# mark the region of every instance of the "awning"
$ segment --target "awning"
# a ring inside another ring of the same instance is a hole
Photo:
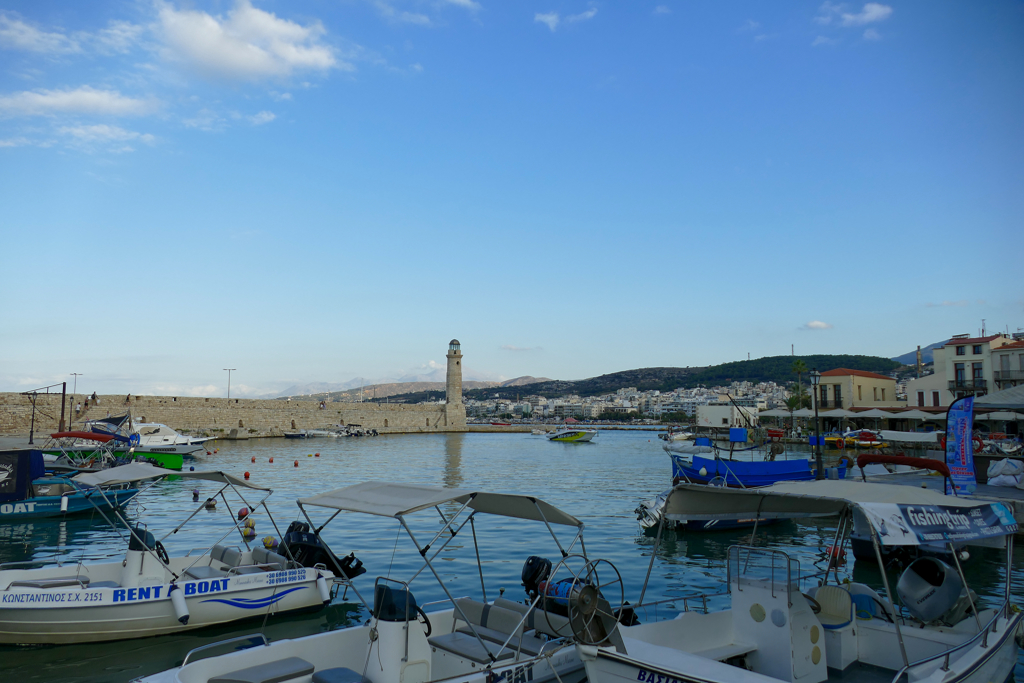
[[[898,417],[893,413],[886,412],[876,408],[861,412],[857,412],[853,417],[860,418],[881,418],[885,419]]]
[[[980,397],[976,397],[974,401],[975,408],[990,408],[1006,410],[1024,410],[1024,384],[1023,384]]]
[[[452,502],[462,504],[471,501],[469,507],[478,511],[508,517],[575,526],[580,526],[581,522],[576,518],[538,499],[528,496],[409,484],[369,481],[297,500],[301,504],[396,518],[436,506]]]
[[[849,480],[823,480],[803,482],[785,482],[762,488],[738,489],[681,483],[669,493],[664,510],[668,519],[683,520],[750,519],[796,518],[834,515],[851,506],[859,508],[876,529],[883,545],[910,545],[951,541],[967,541],[1016,533],[1017,525],[1012,514],[1003,504],[946,495],[938,491],[908,486],[860,482]]]
[[[268,487],[262,487],[220,471],[174,471],[154,466],[147,463],[136,462],[91,473],[83,473],[72,477],[74,481],[87,486],[105,486],[131,483],[173,475],[181,478],[211,481],[254,489],[269,491]]]
[[[882,439],[889,442],[916,443],[938,443],[938,437],[945,432],[909,432],[889,430],[881,430],[879,433]]]
[[[998,411],[974,417],[976,421],[992,420],[999,421],[1005,421],[1024,420],[1024,414],[1017,413],[1009,411]]]
[[[813,417],[814,413],[812,409],[804,408],[792,412],[793,417]]]
[[[932,420],[939,419],[945,419],[945,415],[935,415],[919,410],[913,409],[910,410],[894,414],[894,419]]]
[[[858,414],[844,409],[834,409],[829,411],[821,412],[819,417],[840,418],[844,418],[853,417]]]

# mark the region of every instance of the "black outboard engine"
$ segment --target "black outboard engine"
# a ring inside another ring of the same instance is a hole
[[[933,622],[954,623],[964,618],[969,610],[970,601],[964,585],[956,571],[946,563],[934,558],[926,557],[913,561],[900,578],[897,585],[897,593],[907,610],[916,618],[925,623]]]
[[[537,556],[529,556],[524,564],[521,576],[522,584],[531,600],[536,597],[540,583],[547,580],[550,574],[552,567],[552,563],[548,559]]]
[[[278,551],[282,555],[293,558],[299,565],[311,568],[318,564],[322,564],[332,571],[337,571],[339,567],[348,579],[354,578],[366,572],[361,561],[352,554],[340,559],[329,551],[324,545],[317,534],[311,531],[308,523],[293,521],[288,528]]]

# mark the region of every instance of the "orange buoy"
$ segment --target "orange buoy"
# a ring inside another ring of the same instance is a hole
[[[214,453],[215,453],[219,452],[219,449],[214,449]]]
[[[206,451],[206,455],[211,455],[212,453],[210,451]]]
[[[250,477],[250,474],[247,470],[244,474],[244,477],[247,481]]]
[[[315,457],[320,457],[320,453],[314,453]]]
[[[274,462],[274,458],[272,457],[270,457],[269,460],[270,463],[273,463]]]
[[[253,457],[252,455],[251,459],[251,463],[255,463],[256,460],[254,455]]]
[[[298,467],[299,466],[298,461],[299,460],[295,460],[294,463],[294,467]]]

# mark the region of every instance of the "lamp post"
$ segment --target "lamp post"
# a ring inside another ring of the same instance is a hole
[[[813,389],[812,389],[815,419],[815,448],[816,470],[816,479],[820,480],[825,478],[824,474],[821,447],[818,401],[818,389],[820,382],[821,374],[814,368],[810,374],[810,378]]]
[[[228,372],[228,385],[227,398],[230,399],[231,372],[236,370],[238,369],[233,368],[227,369],[229,368],[226,368],[222,370],[224,370]]]
[[[82,375],[82,373],[70,373],[74,378],[73,389],[72,402],[74,402],[77,391],[77,377]],[[77,412],[76,415],[77,418]]]

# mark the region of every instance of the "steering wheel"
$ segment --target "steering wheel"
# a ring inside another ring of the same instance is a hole
[[[163,544],[159,540],[155,544],[155,551],[157,556],[165,565],[169,565],[169,556],[167,551]]]
[[[820,604],[811,596],[805,593],[800,593],[808,602],[814,614],[819,614],[822,609]]]
[[[618,585],[618,605],[624,604],[624,584],[618,571],[612,563],[603,559],[588,561],[585,557],[570,555],[563,559],[551,572],[548,585],[553,581],[562,565],[573,575],[567,599],[568,613],[568,627],[577,641],[583,644],[592,645],[599,645],[618,628],[619,620],[604,595],[604,591]],[[603,625],[603,617],[608,619],[615,625],[602,637],[594,636],[595,631],[592,627],[598,619],[602,619],[599,623]],[[573,573],[565,563],[571,557],[582,559],[585,563],[579,571]],[[569,635],[551,625],[550,610],[544,605],[545,616],[552,631],[561,635]],[[602,582],[600,575],[601,570],[605,573],[606,581]]]
[[[416,607],[416,611],[420,617],[422,617],[427,629],[426,632],[426,637],[430,637],[432,633],[432,624],[429,619],[426,613],[422,609],[418,604]]]

